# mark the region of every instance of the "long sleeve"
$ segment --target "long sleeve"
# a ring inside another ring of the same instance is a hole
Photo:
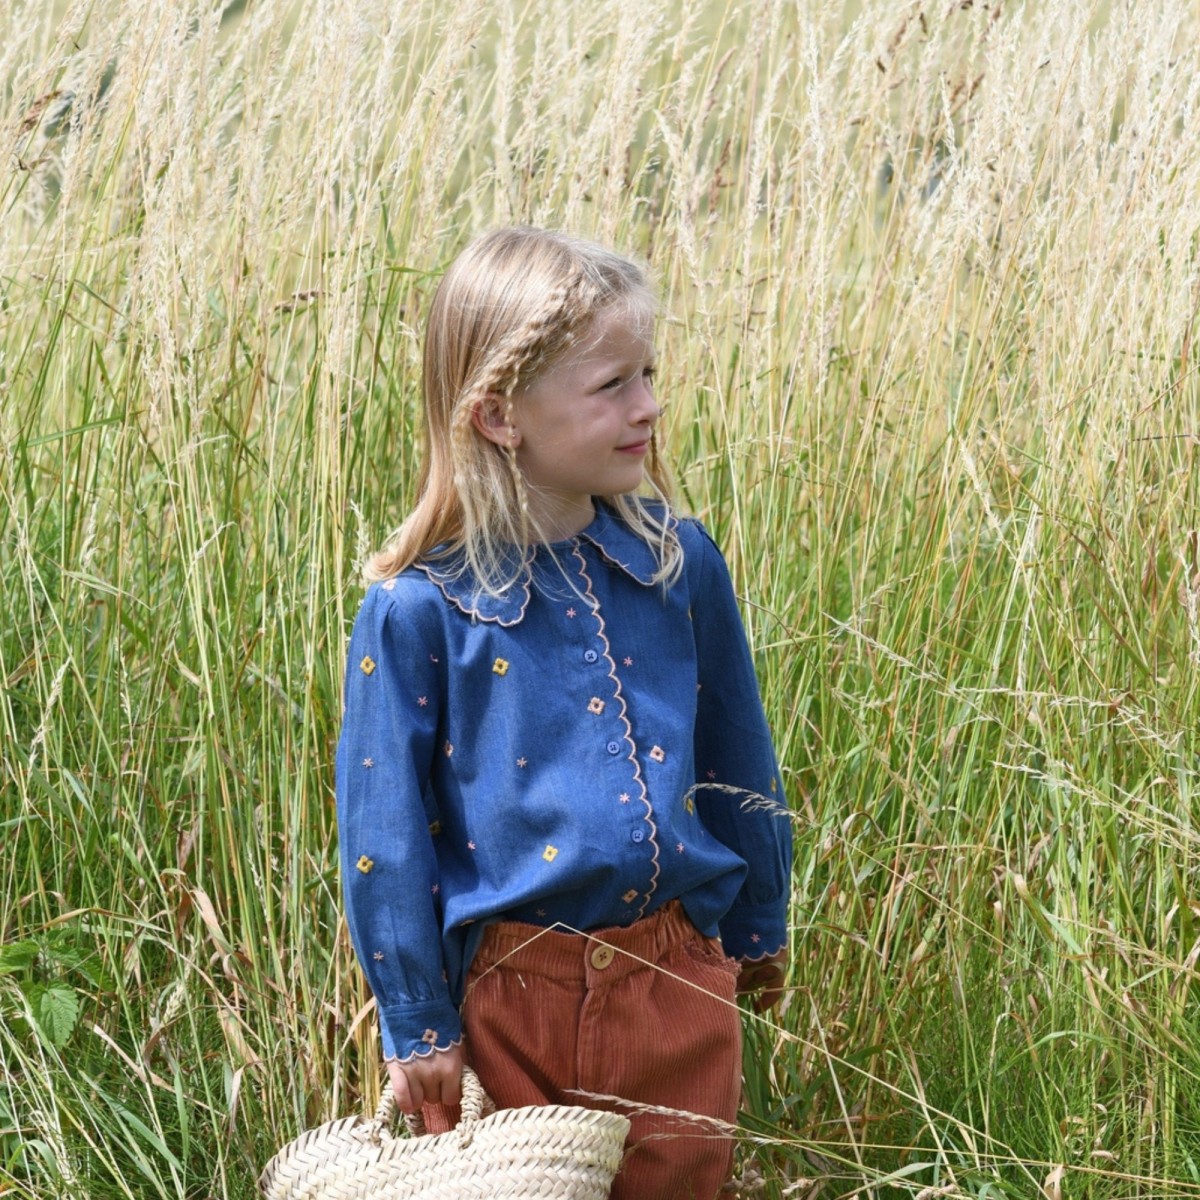
[[[433,844],[439,820],[429,784],[445,685],[439,653],[441,630],[435,610],[424,604],[412,580],[403,577],[369,589],[350,639],[345,688],[345,712],[336,765],[339,835],[345,909],[353,944],[377,1003],[385,1055],[403,1060],[449,1046],[462,1038],[459,1016],[451,1000],[444,973],[438,865]]]
[[[787,908],[790,889],[792,841],[791,821],[753,664],[727,566],[715,543],[697,522],[702,537],[689,539],[701,558],[692,591],[692,617],[697,656],[699,685],[695,737],[696,800],[698,813],[710,832],[747,862],[749,871],[734,904],[720,922],[723,945],[732,957],[755,959],[775,952],[787,944]]]

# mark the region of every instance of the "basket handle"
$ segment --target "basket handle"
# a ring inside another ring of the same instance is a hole
[[[486,1112],[494,1111],[495,1106],[484,1090],[478,1077],[471,1067],[464,1065],[461,1080],[462,1089],[461,1116],[457,1130],[462,1146],[469,1144],[476,1124]],[[385,1077],[384,1084],[374,1118],[381,1126],[390,1127],[395,1119],[397,1107],[394,1092],[389,1079]],[[405,1115],[405,1122],[410,1136],[415,1138],[427,1135],[420,1109],[415,1113]]]

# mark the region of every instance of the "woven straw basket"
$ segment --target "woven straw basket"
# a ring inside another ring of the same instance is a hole
[[[568,1198],[572,1200],[604,1200],[620,1165],[630,1121],[620,1115],[572,1106],[542,1106],[503,1110],[481,1115],[491,1105],[473,1071],[464,1069],[462,1119],[456,1130],[438,1135],[424,1134],[418,1118],[408,1118],[411,1137],[398,1139],[389,1132],[395,1116],[395,1099],[387,1081],[374,1119],[355,1116],[336,1120],[308,1131],[283,1147],[265,1167],[258,1182],[265,1200],[475,1200],[509,1198]]]

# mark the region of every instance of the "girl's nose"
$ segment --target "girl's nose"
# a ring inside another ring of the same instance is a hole
[[[650,380],[643,378],[639,384],[639,389],[635,423],[643,423],[654,424],[661,414],[661,410],[655,398]]]

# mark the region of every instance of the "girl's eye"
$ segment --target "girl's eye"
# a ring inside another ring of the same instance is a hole
[[[648,383],[652,383],[656,377],[657,371],[656,367],[652,366],[647,366],[642,370],[643,377]]]
[[[624,381],[622,377],[614,377],[602,385],[602,390],[614,390],[622,385]]]

